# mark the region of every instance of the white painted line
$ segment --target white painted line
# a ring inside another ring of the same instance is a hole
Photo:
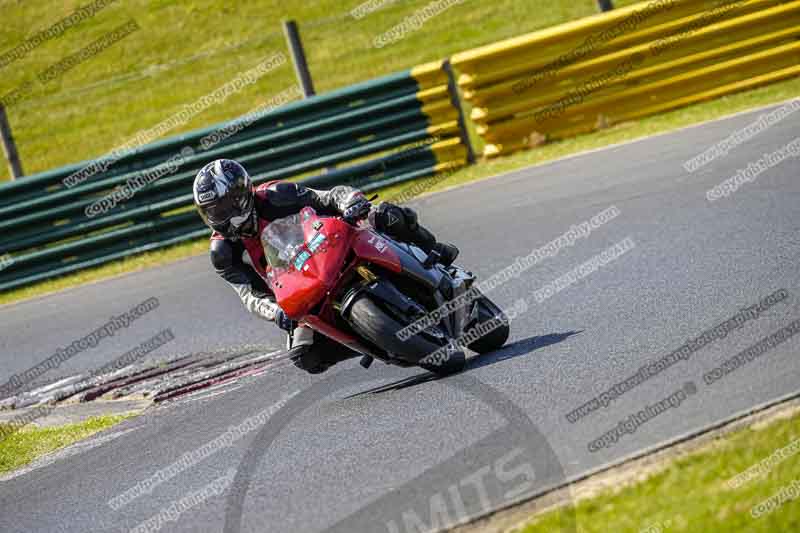
[[[240,386],[233,389],[220,391],[205,395],[201,396],[191,396],[185,399],[183,403],[188,403],[196,401],[204,400],[209,399],[213,397],[218,396],[237,389],[241,387]]]

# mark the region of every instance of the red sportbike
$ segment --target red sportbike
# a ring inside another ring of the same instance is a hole
[[[361,364],[366,368],[377,358],[387,363],[402,366],[419,366],[442,376],[462,370],[465,363],[465,355],[457,340],[472,329],[472,334],[461,341],[472,340],[467,345],[473,352],[484,353],[501,348],[509,336],[508,323],[500,308],[483,295],[473,298],[460,298],[470,302],[449,313],[430,313],[467,292],[476,280],[473,274],[457,266],[426,265],[427,254],[415,246],[397,242],[377,232],[366,223],[359,224],[342,217],[320,217],[312,208],[306,207],[298,214],[271,222],[261,236],[270,269],[268,278],[279,305],[290,318],[361,354]],[[426,319],[422,330],[408,336],[408,326],[420,319]],[[480,328],[484,336],[475,338],[474,327],[492,320],[493,328]],[[434,324],[432,316],[440,319]]]

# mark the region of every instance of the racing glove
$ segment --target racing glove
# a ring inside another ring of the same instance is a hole
[[[343,219],[354,222],[368,217],[373,205],[364,197],[362,193],[358,192],[353,194],[343,210]]]
[[[279,306],[276,312],[274,321],[278,327],[290,334],[292,333],[296,326],[296,322],[290,319]]]

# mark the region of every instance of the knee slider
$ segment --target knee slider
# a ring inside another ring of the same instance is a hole
[[[414,231],[418,228],[418,217],[416,212],[410,208],[406,207],[402,207],[401,209],[404,215],[405,224],[408,229]]]
[[[388,234],[392,234],[396,233],[406,226],[405,215],[404,211],[399,207],[387,202],[382,202],[370,214],[371,219],[370,221],[377,230]]]

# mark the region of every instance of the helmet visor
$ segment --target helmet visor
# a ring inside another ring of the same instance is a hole
[[[250,219],[253,211],[253,199],[251,195],[244,195],[238,198],[227,195],[211,205],[203,206],[198,207],[201,216],[209,227],[218,232],[224,235],[232,235]]]

